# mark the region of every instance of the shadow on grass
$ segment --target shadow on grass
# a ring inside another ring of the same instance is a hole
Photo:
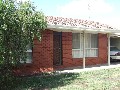
[[[46,89],[48,90],[52,88],[56,88],[60,86],[68,85],[73,82],[73,80],[77,78],[79,74],[69,73],[65,73],[67,74],[59,74],[55,75],[57,74],[48,75],[38,76],[24,77],[15,78],[13,82],[12,81],[12,85],[8,88],[5,89],[8,90],[29,90],[27,89],[32,90],[42,90]]]

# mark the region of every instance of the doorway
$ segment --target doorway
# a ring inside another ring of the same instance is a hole
[[[53,65],[62,65],[62,32],[53,32]]]

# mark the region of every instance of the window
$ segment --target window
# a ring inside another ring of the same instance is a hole
[[[97,57],[98,53],[98,36],[99,35],[95,34],[86,33],[85,36],[85,56],[88,57]],[[83,56],[83,33],[73,33],[72,36],[72,54],[73,58],[82,58]]]
[[[81,58],[83,55],[83,43],[82,45],[83,41],[83,35],[80,33],[73,33],[72,44],[73,42],[72,46],[73,50],[72,51],[73,58]]]
[[[85,56],[88,57],[97,57],[98,55],[98,35],[96,34],[91,34],[87,33],[86,35],[85,33]]]
[[[32,46],[31,45],[27,45],[26,57],[26,61],[24,61],[20,60],[20,63],[25,63],[23,62],[27,63],[31,63],[32,61]]]

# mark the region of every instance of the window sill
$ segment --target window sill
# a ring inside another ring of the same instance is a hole
[[[84,57],[87,58],[97,58],[99,56],[94,56],[96,57]],[[72,56],[72,59],[83,59],[83,57],[77,58],[73,58]]]
[[[30,62],[32,63],[20,63],[21,66],[29,67],[34,63]]]

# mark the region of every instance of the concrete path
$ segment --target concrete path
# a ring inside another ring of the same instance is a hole
[[[66,68],[61,70],[56,70],[56,72],[61,73],[77,73],[85,71],[90,71],[95,70],[106,69],[113,68],[120,67],[120,63],[112,63],[109,67],[107,64],[101,65],[97,65],[87,66],[87,67],[83,69],[81,66],[75,67]]]

